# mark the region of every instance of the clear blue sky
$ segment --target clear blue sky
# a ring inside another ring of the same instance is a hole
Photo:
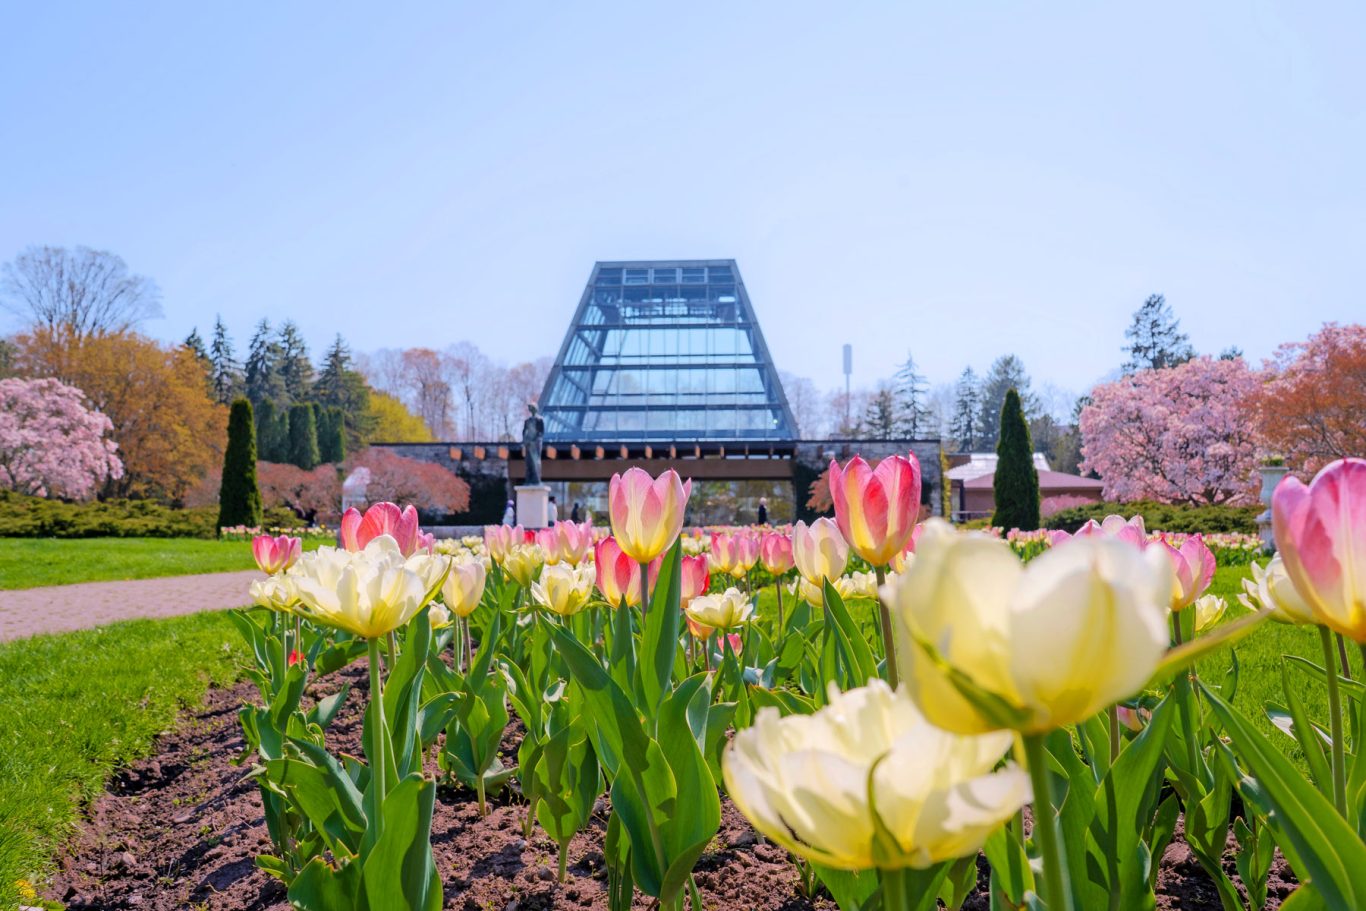
[[[842,342],[855,344],[857,384],[890,373],[909,348],[936,382],[1014,350],[1039,381],[1081,390],[1116,366],[1128,316],[1150,291],[1164,291],[1201,351],[1237,344],[1256,358],[1328,321],[1366,318],[1366,6],[1349,3],[806,4],[749,2],[670,4],[9,4],[0,31],[0,260],[35,242],[112,249],[163,287],[166,315],[147,329],[173,340],[223,314],[242,349],[256,319],[294,317],[317,351],[339,330],[359,350],[469,340],[507,361],[554,353],[595,258],[737,257],[779,366],[835,386]]]

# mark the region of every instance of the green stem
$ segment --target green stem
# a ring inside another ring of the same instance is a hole
[[[1183,644],[1183,640],[1180,616],[1180,612],[1172,612],[1171,617],[1171,623],[1173,631],[1173,637],[1174,645],[1178,646]]]
[[[1181,670],[1178,675],[1176,682],[1178,705],[1183,727],[1189,773],[1200,778],[1199,750],[1193,708],[1194,695],[1191,685],[1192,670]],[[1181,625],[1181,616],[1179,612],[1175,612],[1170,616],[1176,645],[1180,645],[1183,641]]]
[[[1324,627],[1318,627],[1324,654],[1330,717],[1332,744],[1332,773],[1334,806],[1341,815],[1346,816],[1346,783],[1343,726],[1342,707],[1337,669],[1334,667],[1335,661],[1333,635],[1331,631]]]
[[[388,650],[388,656],[387,673],[392,673],[398,659],[398,651],[396,635],[392,630],[386,635],[386,639]]]
[[[373,741],[376,746],[376,756],[371,759],[371,774],[377,797],[375,808],[382,808],[388,789],[386,771],[388,760],[387,752],[390,739],[384,715],[383,696],[383,685],[380,670],[380,647],[377,639],[367,639],[370,682],[370,702],[374,715],[375,723]],[[382,823],[382,811],[373,822],[378,828]]]
[[[649,563],[642,562],[640,565],[640,598],[642,618],[648,614],[649,606]]]
[[[1342,677],[1351,681],[1352,677],[1345,640],[1340,632],[1335,635],[1341,667]]]
[[[885,667],[886,679],[891,689],[896,690],[899,682],[898,664],[895,648],[894,637],[889,609],[883,600],[880,593],[885,583],[886,568],[882,566],[876,566],[875,571],[878,590],[877,601],[881,618],[881,628],[885,653]]]
[[[478,810],[480,817],[487,817],[486,792],[484,776],[480,774],[477,779],[476,785],[478,806]]]
[[[1044,900],[1049,911],[1072,911],[1073,907],[1061,830],[1053,806],[1053,788],[1047,765],[1044,734],[1024,734],[1023,739],[1034,794],[1033,807],[1034,841],[1043,861]]]
[[[907,879],[907,871],[903,869],[886,869],[880,871],[879,875],[882,886],[882,911],[910,911],[915,907]]]
[[[1110,762],[1112,766],[1118,758],[1121,748],[1121,737],[1117,705],[1111,705],[1108,710],[1110,758]]]
[[[569,842],[559,844],[558,861],[558,881],[563,884],[566,881],[567,869],[567,853]]]
[[[778,624],[777,629],[777,635],[774,642],[781,641],[784,633],[784,613],[782,593],[782,584],[780,578],[775,577],[775,590],[777,601]]]

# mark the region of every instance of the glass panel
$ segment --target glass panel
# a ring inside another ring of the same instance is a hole
[[[654,281],[655,284],[667,283],[671,284],[677,281],[677,268],[657,268],[653,269]]]
[[[644,284],[648,282],[649,270],[640,268],[638,269],[625,269],[624,274],[624,284],[629,285],[633,285]]]
[[[622,276],[622,269],[618,268],[604,268],[599,271],[596,283],[600,285],[621,284]]]
[[[681,282],[688,284],[700,284],[706,282],[706,269],[703,267],[683,267],[681,271],[682,275]]]

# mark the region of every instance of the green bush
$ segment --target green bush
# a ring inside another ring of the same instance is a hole
[[[219,502],[220,506],[217,522],[218,527],[243,526],[253,527],[262,525],[262,500],[256,474],[257,453],[254,421],[250,402],[243,397],[232,403],[229,417],[227,446],[225,452]]]
[[[1190,506],[1166,504],[1149,501],[1137,501],[1126,503],[1103,502],[1061,510],[1045,520],[1044,527],[1074,532],[1090,519],[1100,520],[1111,513],[1128,517],[1138,514],[1143,516],[1146,528],[1150,531],[1163,531],[1175,533],[1257,533],[1256,517],[1263,509],[1259,506],[1236,507],[1224,506]]]
[[[1038,476],[1033,463],[1033,447],[1018,392],[1013,388],[1007,391],[1001,414],[999,439],[996,450],[998,457],[994,478],[994,512],[991,525],[1007,529],[1034,530],[1040,526],[1040,500]]]
[[[289,462],[306,471],[310,471],[318,466],[322,460],[319,450],[315,408],[312,404],[293,404],[288,411],[289,441]]]
[[[213,538],[217,532],[217,507],[174,508],[149,500],[111,500],[102,502],[72,503],[24,495],[0,489],[0,537],[92,538],[96,537]],[[301,527],[305,524],[287,508],[277,507],[265,511],[264,526],[288,528]]]

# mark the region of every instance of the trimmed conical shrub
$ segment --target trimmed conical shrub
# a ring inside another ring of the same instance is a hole
[[[228,434],[220,491],[219,528],[241,525],[255,527],[262,525],[262,501],[256,474],[256,439],[252,408],[248,399],[240,398],[233,402],[229,413]]]
[[[1012,388],[1007,393],[1001,413],[997,450],[998,459],[994,479],[994,496],[995,510],[992,520],[994,526],[1006,529],[1036,530],[1040,523],[1040,498],[1038,478],[1033,461],[1032,441],[1018,392]]]
[[[318,435],[318,443],[320,455],[323,462],[333,464],[342,462],[345,458],[345,444],[343,415],[339,408],[327,407],[319,412]]]
[[[319,450],[314,408],[309,404],[296,404],[290,407],[288,415],[289,438],[288,461],[296,466],[305,470],[311,470],[320,464],[321,458]]]

